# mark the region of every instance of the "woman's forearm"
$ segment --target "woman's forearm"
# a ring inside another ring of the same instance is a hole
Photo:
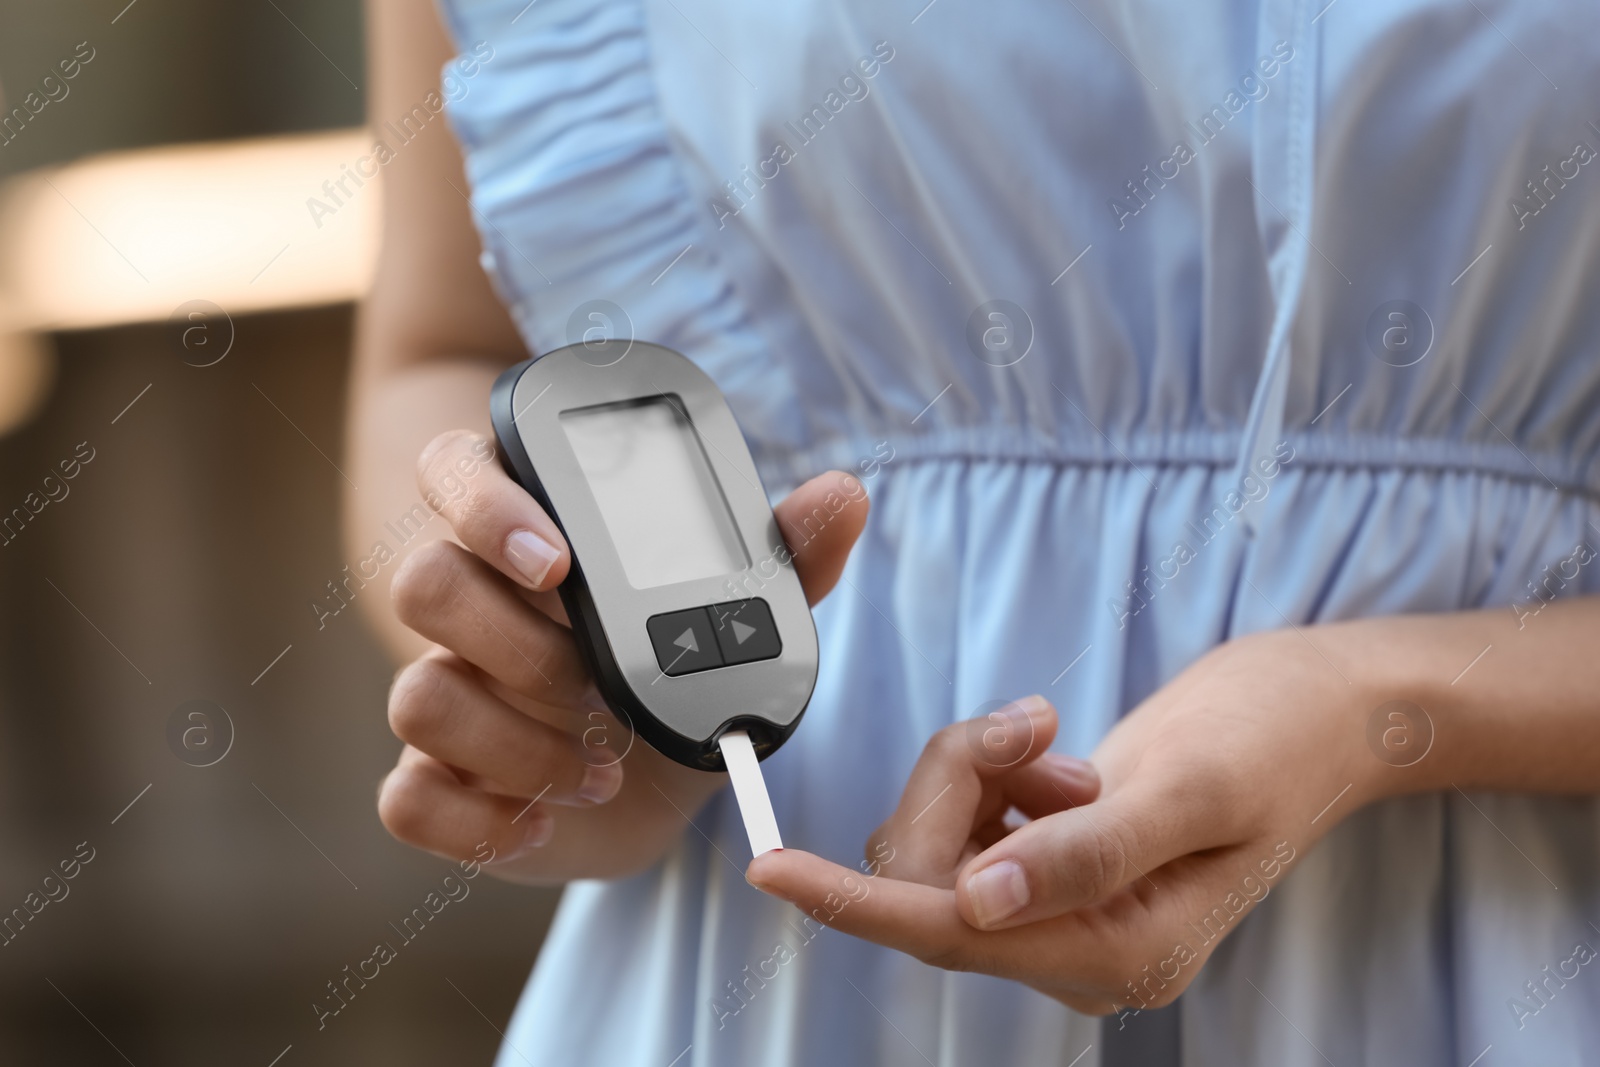
[[[1374,754],[1368,797],[1453,788],[1575,794],[1600,793],[1600,597],[1582,597],[1548,604],[1536,615],[1518,615],[1510,607],[1439,615],[1398,616],[1334,624],[1304,632],[1353,684],[1363,689],[1370,707],[1365,724],[1367,744]],[[1423,715],[1389,701],[1406,701],[1420,708]]]
[[[361,609],[397,662],[412,660],[429,646],[427,642],[398,621],[389,603],[389,586],[400,560],[423,544],[450,535],[448,526],[427,504],[417,486],[416,461],[426,445],[440,433],[453,429],[473,429],[489,433],[488,398],[493,381],[503,367],[493,362],[432,360],[386,369],[365,381],[357,377],[350,415],[347,471],[354,486],[345,485],[345,551],[353,571],[360,561],[363,575],[377,569],[377,576],[367,580],[358,597]],[[462,481],[470,485],[470,471]]]
[[[497,372],[527,355],[519,334],[480,266],[481,245],[463,189],[468,187],[460,151],[445,122],[427,124],[382,171],[383,238],[372,285],[359,313],[347,433],[347,475],[344,509],[345,549],[351,568],[371,559],[379,543],[395,556],[382,564],[367,563],[362,573],[380,572],[360,591],[361,608],[397,660],[411,660],[428,646],[400,624],[389,607],[388,591],[400,559],[420,545],[446,536],[446,522],[430,515],[417,489],[416,463],[425,446],[439,434],[454,429],[488,430],[488,394]],[[368,0],[366,10],[372,66],[367,97],[374,134],[391,116],[404,114],[440,86],[440,69],[457,51],[429,0]]]

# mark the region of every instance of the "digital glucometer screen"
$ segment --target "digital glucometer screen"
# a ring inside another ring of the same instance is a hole
[[[563,411],[559,419],[593,493],[631,586],[642,589],[738,572],[749,563],[730,514],[697,435],[677,396],[659,396]]]

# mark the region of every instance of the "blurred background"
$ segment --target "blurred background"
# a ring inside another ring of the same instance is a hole
[[[305,202],[365,149],[361,11],[358,0],[0,0],[0,697],[0,1064],[488,1063],[557,898],[478,877],[408,942],[394,931],[452,869],[390,840],[374,814],[375,787],[398,751],[382,713],[391,668],[354,609],[320,620],[314,608],[345,575],[337,528],[343,407],[353,305],[370,275],[381,189],[371,183],[332,216],[314,220]],[[398,957],[319,1024],[318,1008],[381,941],[399,948]]]

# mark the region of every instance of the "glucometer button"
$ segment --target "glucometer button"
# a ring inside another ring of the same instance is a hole
[[[647,621],[647,630],[661,670],[666,676],[677,676],[724,665],[724,660],[712,631],[711,618],[704,607],[654,616]]]
[[[764,600],[758,598],[712,605],[709,610],[725,664],[732,665],[774,658],[780,654],[782,646],[770,608]]]

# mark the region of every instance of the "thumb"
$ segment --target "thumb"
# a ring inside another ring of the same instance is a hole
[[[850,552],[865,524],[869,508],[865,485],[854,476],[836,470],[814,477],[797,488],[774,509],[780,528],[792,555],[795,568],[809,602],[816,605],[836,584]]]
[[[1096,801],[1032,821],[973,858],[958,877],[957,908],[970,925],[987,930],[1001,929],[1052,918],[1108,898],[1131,882],[1149,880],[1150,873],[1182,855],[1234,843],[1227,819],[1207,804],[1203,796],[1147,775]]]

